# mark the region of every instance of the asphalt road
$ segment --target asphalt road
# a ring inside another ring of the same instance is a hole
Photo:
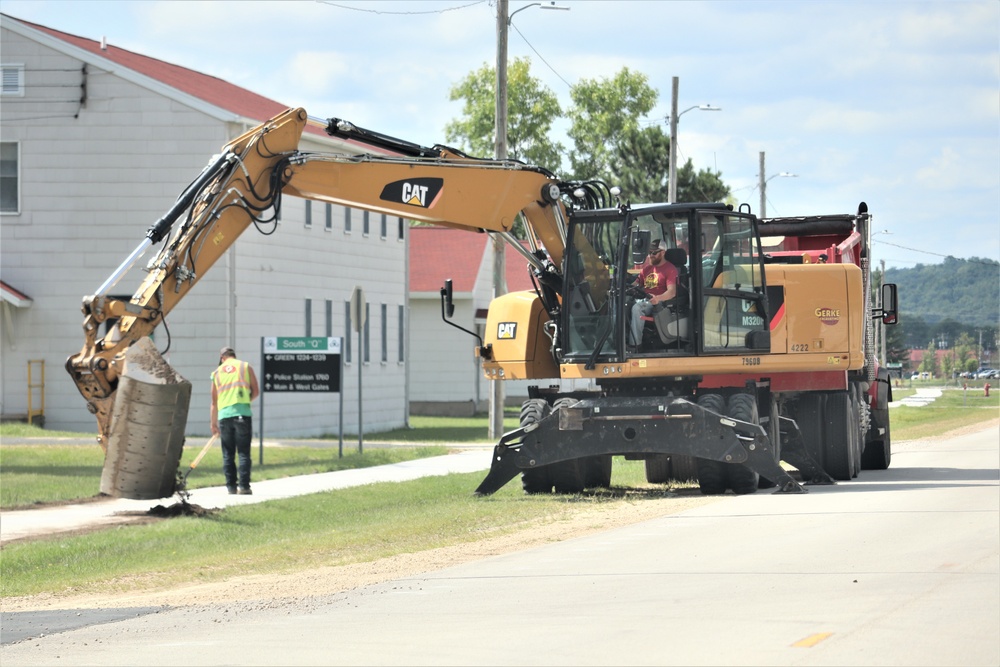
[[[128,617],[93,619],[96,624],[2,646],[0,660],[5,665],[218,665],[241,664],[453,665],[506,664],[583,665],[1000,665],[1000,433],[990,430],[946,440],[919,441],[897,445],[890,471],[865,471],[859,481],[812,489],[808,495],[759,494],[727,498],[699,508],[639,524],[326,597],[285,604],[254,603],[192,608],[130,610]]]

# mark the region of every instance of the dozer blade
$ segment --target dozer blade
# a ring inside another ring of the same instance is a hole
[[[175,492],[191,394],[191,384],[165,362],[149,338],[142,338],[129,348],[125,356],[124,370],[120,378],[111,414],[111,422],[100,490],[107,495],[132,499],[153,499],[169,497]]]

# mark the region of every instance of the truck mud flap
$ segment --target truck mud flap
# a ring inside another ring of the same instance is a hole
[[[175,492],[191,394],[192,385],[166,363],[148,338],[142,338],[126,352],[124,371],[120,378],[111,413],[111,423],[100,487],[101,492],[110,496],[134,499],[153,499],[169,497]]]
[[[476,495],[488,495],[497,491],[522,471],[567,460],[600,455],[682,454],[729,463],[742,463],[778,485],[777,493],[800,493],[807,492],[777,462],[765,431],[761,426],[726,417],[682,398],[615,398],[584,399],[571,406],[563,406],[539,422],[504,434],[494,449],[491,469],[476,491]]]
[[[781,445],[781,458],[785,461],[799,470],[802,476],[808,483],[818,485],[835,485],[835,481],[812,456],[805,446],[803,437],[797,423],[792,418],[780,417]]]

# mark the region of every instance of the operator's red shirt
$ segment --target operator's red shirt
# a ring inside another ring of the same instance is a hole
[[[656,266],[648,263],[643,266],[640,272],[640,284],[646,293],[655,296],[665,293],[669,285],[676,284],[678,274],[677,267],[669,261],[664,261]]]

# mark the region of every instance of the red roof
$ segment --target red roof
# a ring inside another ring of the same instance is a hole
[[[63,32],[41,25],[15,19],[22,24],[162,83],[239,116],[262,122],[286,110],[288,106],[218,78],[108,44],[103,49],[100,42]],[[324,131],[307,124],[306,132],[327,136]]]
[[[490,238],[487,234],[434,226],[419,226],[410,228],[410,246],[409,279],[411,292],[438,292],[446,279],[452,279],[454,292],[459,293],[473,291],[482,262],[487,261],[487,248]],[[534,287],[528,275],[527,261],[519,254],[508,246],[505,255],[507,288],[509,292],[530,290]]]

